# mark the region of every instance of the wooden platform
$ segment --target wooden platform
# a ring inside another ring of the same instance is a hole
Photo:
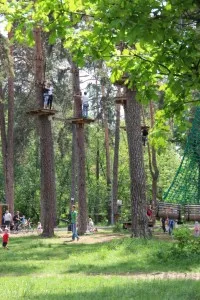
[[[116,103],[119,104],[125,105],[124,104],[126,103],[127,99],[127,98],[123,96],[119,96],[114,98]]]
[[[141,128],[141,130],[147,129],[147,131],[150,127],[146,125],[142,125]]]
[[[66,122],[74,124],[88,124],[94,122],[94,119],[89,118],[85,118],[82,117],[78,118],[74,118],[66,119]]]
[[[26,113],[33,116],[47,115],[47,116],[51,115],[55,115],[58,111],[53,109],[33,109],[35,110],[31,110]]]
[[[129,77],[125,75],[123,76],[118,80],[114,82],[114,85],[118,86],[122,86],[125,85],[125,82],[128,78]]]
[[[125,222],[121,223],[123,224],[123,229],[131,229],[132,225],[132,222],[130,221]],[[153,227],[155,223],[155,219],[154,221],[152,220],[148,220],[148,227]]]
[[[141,130],[147,129],[147,130],[151,127],[144,125],[146,126],[141,126]],[[120,126],[120,128],[126,131],[126,126]]]

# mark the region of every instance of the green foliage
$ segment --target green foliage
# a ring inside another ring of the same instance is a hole
[[[17,38],[27,42],[31,45],[33,28],[40,25],[46,33],[48,31],[50,43],[55,43],[57,39],[62,39],[66,48],[70,49],[74,59],[79,66],[83,66],[87,58],[94,61],[102,59],[108,62],[112,70],[111,80],[115,81],[124,73],[129,74],[129,86],[137,86],[138,101],[146,102],[158,99],[158,87],[161,82],[165,82],[166,105],[165,109],[169,113],[178,114],[185,109],[184,102],[186,97],[191,99],[191,90],[199,89],[199,42],[194,45],[193,41],[199,41],[199,33],[195,25],[196,19],[195,14],[198,10],[198,3],[188,0],[183,7],[181,1],[177,0],[172,3],[166,3],[151,1],[122,2],[104,1],[66,1],[62,4],[57,0],[49,1],[41,0],[36,2],[32,1],[27,2],[13,1],[3,5],[9,22],[17,24],[16,33]],[[126,45],[123,49],[118,48],[120,44]],[[187,11],[191,12],[186,19]],[[160,140],[161,145],[164,142]]]
[[[121,222],[116,222],[113,228],[113,232],[115,233],[118,232],[122,232],[123,231]]]
[[[198,257],[200,253],[200,238],[196,237],[194,237],[192,233],[194,233],[187,227],[189,226],[183,226],[179,228],[175,230],[174,229],[173,236],[174,240],[173,244],[168,247],[168,249],[161,249],[157,252],[157,256],[160,260],[167,261],[181,259],[190,259],[194,258],[195,261]]]
[[[192,257],[191,256],[199,255],[200,253],[200,238],[198,237],[194,237],[194,236],[191,231],[191,230],[186,227],[184,227],[174,231],[174,236],[177,241],[177,243],[172,249],[174,253],[179,252],[181,251],[183,256],[185,256],[184,255]]]
[[[190,230],[187,226],[184,226],[174,231],[174,238],[178,241],[177,246],[182,250],[186,248],[187,248],[187,247],[190,243],[192,239],[191,235],[191,231]]]
[[[159,171],[158,187],[158,191],[157,195],[158,199],[162,200],[162,196],[164,191],[167,190],[171,183],[172,178],[175,176],[177,169],[178,168],[180,164],[181,158],[179,154],[176,149],[174,144],[170,145],[169,144],[165,150],[165,151],[158,152],[157,159],[157,163]],[[148,154],[146,150],[145,153],[144,157],[145,163],[145,168],[147,176],[147,199],[151,199],[152,195],[152,178],[149,171],[149,165]]]

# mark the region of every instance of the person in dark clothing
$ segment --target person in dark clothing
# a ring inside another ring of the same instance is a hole
[[[14,229],[17,231],[18,231],[18,227],[20,222],[20,218],[19,211],[17,211],[13,218],[14,225]]]
[[[162,217],[161,219],[162,227],[164,234],[166,231],[166,225],[165,227],[166,223],[166,217]]]
[[[45,84],[47,83],[44,83],[43,88],[43,103],[44,109],[47,109],[48,108],[49,96],[49,89],[47,85]]]
[[[142,136],[143,146],[145,146],[147,141],[148,132],[148,128],[146,127],[144,127],[142,131]]]
[[[5,228],[5,211],[2,216],[2,220],[1,223],[3,228]]]

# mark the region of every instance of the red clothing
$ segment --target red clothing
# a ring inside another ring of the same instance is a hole
[[[9,234],[7,232],[3,234],[3,242],[6,242],[7,243],[9,239]]]
[[[149,209],[147,211],[147,216],[151,217],[152,215],[152,211],[153,210]]]

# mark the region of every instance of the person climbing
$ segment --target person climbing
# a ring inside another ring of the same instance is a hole
[[[142,138],[143,146],[145,146],[147,141],[148,132],[148,128],[145,126],[142,130]]]
[[[82,97],[82,113],[83,117],[87,118],[88,116],[89,99],[87,95],[87,91],[86,93],[85,91]]]
[[[52,109],[53,95],[53,88],[52,84],[49,83],[48,86],[48,104],[47,105],[49,109]]]
[[[49,96],[49,90],[48,86],[44,81],[43,90],[43,105],[44,109],[47,109],[48,108]]]

